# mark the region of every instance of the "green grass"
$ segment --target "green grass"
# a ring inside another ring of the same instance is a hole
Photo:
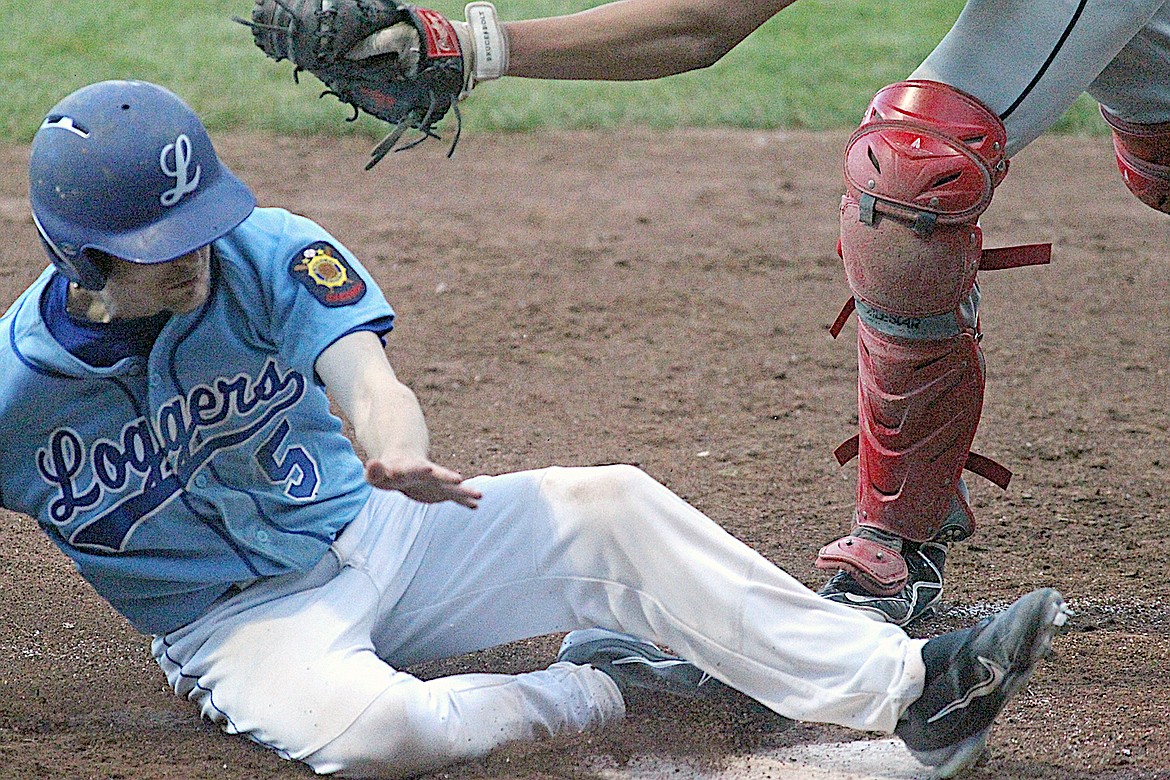
[[[710,126],[829,129],[854,126],[869,98],[879,87],[907,76],[945,33],[962,7],[962,0],[887,0],[871,5],[848,0],[802,0],[773,18],[712,68],[659,80],[642,82],[584,82],[508,79],[480,86],[462,106],[467,131],[523,131],[541,127],[580,128]],[[248,16],[251,0],[0,0],[0,15],[8,29],[0,39],[0,139],[29,140],[46,111],[62,97],[82,85],[107,78],[141,78],[168,86],[189,101],[212,130],[247,129],[284,133],[380,133],[384,125],[367,118],[353,124],[342,122],[350,110],[331,99],[315,100],[322,85],[307,74],[297,86],[291,79],[291,64],[268,61],[252,44],[248,30],[230,20],[233,15]],[[504,19],[530,18],[584,9],[593,3],[570,0],[497,0]],[[1064,119],[1058,129],[1100,131],[1093,101],[1083,98]],[[445,0],[424,4],[461,18],[462,1]]]

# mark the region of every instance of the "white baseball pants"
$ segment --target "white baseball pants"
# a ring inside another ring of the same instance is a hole
[[[637,468],[620,466],[550,469],[474,479],[485,495],[478,509],[416,503],[397,493],[377,491],[315,570],[261,581],[222,601],[194,623],[153,641],[154,654],[177,693],[199,703],[206,718],[325,773],[387,777],[408,776],[485,754],[504,743],[592,727],[624,716],[624,703],[613,680],[595,669],[562,663],[521,675],[465,674],[423,682],[399,668],[533,636],[599,625],[666,644],[704,670],[790,718],[891,733],[902,710],[920,694],[923,685],[922,640],[912,640],[899,629],[822,599]]]

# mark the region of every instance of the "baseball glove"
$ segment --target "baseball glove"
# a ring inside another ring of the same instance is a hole
[[[302,70],[310,72],[327,86],[320,96],[332,95],[355,110],[349,121],[355,121],[362,110],[395,126],[373,151],[365,169],[373,168],[389,151],[410,148],[429,138],[440,138],[434,127],[452,108],[456,118],[456,131],[447,157],[451,156],[458,141],[461,122],[456,102],[469,86],[462,44],[452,23],[436,12],[387,0],[256,0],[251,20],[235,19],[251,28],[256,45],[275,61],[292,60],[294,80]],[[364,41],[375,33],[391,43],[372,53]],[[423,134],[418,139],[395,148],[405,131],[412,128]]]

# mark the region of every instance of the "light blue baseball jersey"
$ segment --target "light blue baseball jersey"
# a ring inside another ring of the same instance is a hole
[[[147,360],[130,356],[107,368],[93,368],[72,355],[52,337],[40,313],[40,299],[55,272],[49,268],[12,306],[0,321],[0,500],[5,507],[32,516],[98,592],[141,631],[160,634],[188,623],[237,583],[311,567],[325,554],[337,533],[355,516],[370,494],[362,467],[313,370],[318,355],[338,338],[358,328],[389,332],[395,315],[375,283],[353,255],[314,222],[279,209],[257,209],[240,226],[213,244],[211,294],[195,312],[172,317],[163,327]]]

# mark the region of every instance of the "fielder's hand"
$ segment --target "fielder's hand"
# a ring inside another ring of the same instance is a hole
[[[404,460],[372,459],[366,462],[366,480],[375,487],[386,490],[397,490],[412,499],[424,503],[439,503],[448,500],[472,509],[476,508],[483,493],[464,484],[463,478],[459,473],[424,459]]]
[[[301,69],[314,74],[328,87],[325,91],[353,107],[356,120],[359,109],[395,125],[394,129],[371,153],[368,170],[396,146],[406,129],[415,128],[423,135],[417,140],[396,149],[410,148],[428,137],[439,138],[434,127],[453,108],[458,125],[448,156],[453,152],[459,136],[459,111],[455,103],[481,81],[500,77],[506,66],[506,41],[491,2],[474,2],[467,6],[468,22],[452,22],[435,11],[389,0],[256,0],[251,20],[236,19],[252,29],[256,45],[274,60],[291,59],[295,65],[294,78]]]
[[[465,11],[467,21],[447,20],[433,11],[426,11],[433,18],[441,20],[440,30],[448,23],[456,34],[463,59],[464,88],[460,97],[465,96],[478,82],[501,78],[507,66],[507,43],[493,3],[478,1],[467,4]],[[389,55],[403,62],[417,61],[420,43],[418,32],[413,25],[400,22],[366,37],[345,54],[347,59],[360,60]]]

